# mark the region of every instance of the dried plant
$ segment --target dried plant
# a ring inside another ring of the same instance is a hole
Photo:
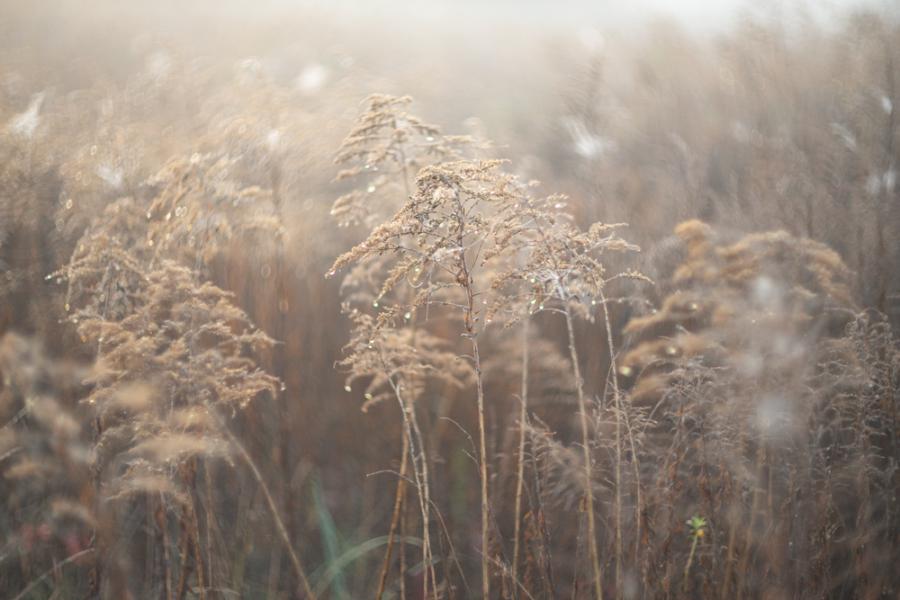
[[[367,110],[360,115],[354,128],[343,142],[334,163],[347,167],[339,172],[336,180],[369,178],[364,191],[356,189],[335,200],[331,213],[340,226],[363,223],[371,228],[380,219],[387,218],[410,192],[413,174],[424,164],[458,157],[457,150],[472,143],[470,138],[443,136],[436,126],[426,124],[405,111],[412,99],[373,94],[366,100]],[[383,394],[393,392],[400,404],[406,431],[394,512],[378,597],[382,595],[404,492],[406,453],[411,452],[423,523],[423,561],[427,566],[432,563],[429,529],[430,499],[428,465],[429,461],[418,423],[414,400],[419,395],[423,372],[408,379],[401,395],[401,382],[395,390],[388,389]],[[377,307],[384,294],[383,279],[390,268],[390,256],[371,255],[359,260],[344,278],[342,284],[345,311],[349,311],[355,324],[354,337],[369,341],[374,331],[374,323],[351,305]],[[428,334],[417,334],[414,322],[413,290],[399,290],[398,306],[405,305],[403,320],[412,325],[409,331],[410,341],[405,358],[413,369],[420,365],[418,351],[429,352],[429,347],[419,348],[418,343],[432,341]],[[364,375],[385,374],[372,380],[370,387],[384,385],[384,378],[391,381],[400,361],[380,356],[374,365],[356,350],[344,364],[354,372],[361,368]],[[396,309],[379,317],[379,332],[391,319],[384,316],[399,317]],[[435,594],[438,586],[432,567],[430,572]],[[367,391],[366,409],[376,397]],[[428,596],[429,577],[425,576],[424,595]]]
[[[94,550],[93,539],[103,531],[104,522],[95,502],[91,485],[91,449],[83,415],[73,400],[84,390],[81,382],[85,369],[82,365],[50,359],[37,342],[14,334],[6,334],[0,341],[0,373],[3,377],[0,392],[0,414],[3,424],[0,434],[0,488],[3,498],[4,516],[0,523],[5,543],[0,548],[0,579],[14,583],[18,579],[32,583],[15,597],[26,597],[30,589],[47,578],[45,570],[53,565],[59,578],[65,565],[90,563]],[[110,556],[108,563],[113,581],[122,575],[122,561]],[[83,579],[69,567],[67,579],[81,584],[80,589],[86,589]],[[8,590],[11,598],[19,590],[11,586]],[[20,560],[10,560],[18,553]]]
[[[848,286],[849,272],[838,255],[823,245],[807,239],[799,239],[782,232],[749,235],[735,243],[716,245],[709,226],[693,220],[682,224],[675,230],[686,243],[686,259],[672,274],[672,285],[676,290],[664,299],[660,308],[632,320],[624,330],[632,339],[632,348],[622,360],[619,371],[634,387],[634,402],[649,404],[659,399],[658,386],[664,385],[666,371],[681,360],[704,358],[714,365],[725,361],[725,352],[759,339],[752,330],[744,330],[739,325],[780,327],[782,344],[779,353],[783,360],[791,360],[792,344],[814,343],[818,336],[840,334],[855,308]],[[761,365],[752,365],[753,357],[742,351],[738,359],[746,358],[745,368],[758,371]],[[783,368],[792,368],[791,362],[783,362]]]
[[[355,125],[342,143],[333,162],[342,167],[335,181],[351,180],[364,182],[362,186],[339,197],[333,205],[331,213],[341,226],[364,224],[370,228],[386,218],[402,204],[402,199],[411,194],[411,183],[417,172],[424,166],[462,158],[467,147],[474,146],[474,140],[466,136],[444,136],[438,127],[424,122],[406,111],[413,100],[409,96],[397,97],[375,93],[365,100],[366,110],[359,116]]]
[[[353,383],[359,379],[368,380],[365,393],[364,412],[373,404],[393,397],[397,400],[403,417],[406,438],[413,465],[413,474],[418,491],[423,527],[423,563],[430,573],[432,587],[437,594],[437,581],[434,574],[432,550],[429,531],[432,500],[430,494],[428,461],[425,450],[426,444],[415,413],[415,401],[422,396],[428,382],[442,382],[453,387],[463,387],[471,375],[470,369],[453,354],[445,349],[446,343],[426,332],[413,329],[397,329],[392,321],[398,320],[400,316],[387,309],[375,318],[357,311],[350,312],[350,316],[354,323],[353,336],[347,347],[347,356],[341,363],[348,371],[346,390],[351,392]],[[429,579],[426,575],[424,595],[428,595]]]
[[[820,244],[779,233],[751,235],[735,243],[718,244],[710,227],[693,221],[677,228],[687,245],[685,262],[673,272],[677,288],[657,312],[633,319],[626,329],[633,337],[634,348],[621,360],[619,371],[628,384],[633,403],[649,413],[640,444],[641,462],[664,460],[656,470],[643,472],[648,531],[663,538],[650,544],[658,558],[648,557],[642,569],[647,587],[656,578],[668,594],[679,577],[672,561],[679,514],[703,514],[711,524],[710,534],[722,544],[725,557],[703,557],[703,571],[688,578],[688,569],[681,577],[684,591],[716,593],[765,594],[776,588],[798,593],[813,585],[818,569],[828,569],[835,575],[851,553],[846,541],[829,542],[824,548],[814,548],[808,540],[848,538],[837,523],[853,521],[872,533],[884,526],[865,503],[832,496],[846,460],[866,462],[865,443],[834,444],[831,438],[850,417],[831,419],[845,410],[876,414],[872,408],[863,408],[864,396],[852,391],[853,400],[838,390],[855,388],[857,377],[836,366],[856,363],[848,345],[871,320],[867,317],[855,317],[846,268],[836,254]],[[860,582],[809,594],[864,594],[863,590],[885,590],[876,577],[870,587]],[[679,551],[696,563],[695,544],[678,543]],[[776,582],[766,588],[752,573],[771,572]],[[868,570],[875,563],[870,555],[858,555],[858,569]],[[840,445],[847,453],[840,459],[832,452]],[[885,364],[868,358],[866,364]]]
[[[821,25],[804,14],[755,12],[712,37],[658,22],[637,35],[563,26],[486,11],[493,55],[485,61],[484,44],[446,44],[473,32],[466,14],[422,20],[418,10],[382,21],[313,9],[174,13],[101,0],[103,19],[68,0],[50,6],[6,1],[0,52],[0,586],[4,597],[191,598],[262,597],[489,598],[884,598],[897,596],[898,514],[898,358],[900,231],[897,210],[899,26],[881,9],[855,11]],[[375,89],[407,89],[418,97],[371,95],[358,107],[346,101]],[[539,197],[535,177],[567,195]],[[343,271],[339,285],[319,277],[333,264]],[[487,132],[501,144],[485,153]]]
[[[238,220],[239,234],[247,236],[261,230],[279,232],[277,219],[261,217],[258,200],[268,198],[263,190],[241,190],[226,178],[228,159],[195,156],[191,161],[174,162],[146,184],[154,194],[146,210],[129,198],[113,203],[80,240],[67,267],[47,277],[69,282],[65,308],[82,341],[95,349],[96,367],[87,381],[92,390],[83,400],[96,416],[93,445],[95,481],[110,499],[160,496],[163,511],[174,511],[180,523],[184,549],[191,548],[199,587],[205,588],[204,575],[212,578],[212,565],[204,566],[196,502],[191,500],[199,459],[228,458],[233,448],[244,459],[268,496],[268,492],[255,463],[224,422],[224,415],[234,415],[260,396],[278,397],[281,381],[261,370],[253,357],[273,347],[274,341],[254,327],[245,313],[234,305],[232,295],[203,280],[202,271],[224,242],[235,236],[235,228],[228,219],[255,201],[250,217]],[[290,552],[304,595],[314,596],[270,497],[269,506]],[[189,565],[184,553],[177,586],[167,566],[164,585],[168,593],[184,593]],[[208,486],[210,482],[208,463],[204,470]],[[212,507],[205,507],[209,526]],[[213,534],[207,526],[207,546]],[[169,528],[164,515],[161,528]]]
[[[400,283],[407,280],[416,290],[412,306],[427,309],[439,305],[461,315],[461,335],[470,341],[475,376],[479,437],[479,465],[481,477],[482,515],[482,575],[484,596],[489,597],[490,518],[488,488],[488,461],[485,438],[483,379],[478,337],[483,328],[480,302],[487,305],[484,295],[487,291],[479,286],[478,279],[490,255],[500,249],[501,240],[492,236],[497,229],[493,224],[502,222],[512,215],[519,203],[519,188],[512,177],[499,172],[499,161],[456,161],[422,168],[416,179],[416,191],[390,221],[374,229],[366,240],[336,260],[331,273],[348,265],[374,256],[391,255],[394,259],[373,305],[378,308],[384,297]]]
[[[593,224],[587,232],[580,231],[571,224],[569,215],[559,212],[565,205],[564,198],[557,196],[538,201],[529,199],[520,210],[520,220],[508,222],[500,235],[511,242],[522,259],[523,266],[506,271],[493,281],[496,289],[512,289],[514,298],[521,304],[524,295],[527,307],[534,313],[545,310],[561,312],[565,318],[570,358],[580,414],[590,557],[596,597],[602,597],[602,578],[597,542],[597,531],[594,514],[593,473],[590,433],[592,416],[586,401],[576,345],[574,319],[575,314],[593,319],[592,307],[600,304],[604,312],[610,356],[614,360],[612,336],[606,305],[605,288],[619,277],[644,278],[635,271],[609,276],[601,260],[604,253],[639,250],[613,233],[620,225]],[[617,542],[616,561],[616,586],[621,585],[622,544]],[[617,383],[614,379],[612,388],[617,411],[621,410]],[[621,434],[617,419],[616,438],[617,457],[621,458]],[[621,530],[621,502],[617,501],[616,536]],[[616,460],[616,484],[618,490],[621,479],[619,471],[621,460]],[[524,422],[521,436],[524,441]]]

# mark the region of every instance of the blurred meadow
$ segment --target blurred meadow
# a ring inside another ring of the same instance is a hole
[[[0,597],[18,600],[59,598],[182,599],[895,598],[900,594],[900,414],[900,189],[896,182],[900,148],[900,24],[895,3],[639,3],[629,9],[602,2],[403,2],[2,0],[0,18]]]

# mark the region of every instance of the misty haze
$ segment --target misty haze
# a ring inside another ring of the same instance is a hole
[[[0,599],[191,600],[892,599],[900,596],[900,7],[890,0],[637,1],[463,0],[0,1]]]

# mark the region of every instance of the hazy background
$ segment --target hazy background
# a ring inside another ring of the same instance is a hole
[[[369,93],[413,95],[413,112],[450,133],[469,133],[494,142],[494,152],[526,179],[540,179],[545,191],[568,193],[578,222],[629,222],[628,237],[645,249],[637,264],[652,274],[671,258],[671,231],[678,222],[698,216],[731,235],[778,229],[827,243],[852,269],[860,306],[878,308],[900,326],[900,199],[895,170],[900,155],[894,113],[900,99],[900,46],[896,2],[675,2],[425,1],[107,2],[6,0],[0,4],[0,117],[8,157],[0,177],[7,200],[0,215],[0,259],[9,276],[0,313],[0,332],[15,331],[40,339],[51,355],[89,362],[92,350],[81,345],[65,314],[63,292],[44,277],[66,264],[81,234],[106,205],[122,196],[144,197],[144,182],[173,158],[221,150],[239,158],[239,182],[274,189],[285,228],[284,243],[223,247],[209,266],[211,279],[231,292],[263,330],[283,342],[263,358],[265,366],[287,383],[282,398],[267,400],[238,429],[265,472],[306,562],[321,570],[339,553],[387,530],[395,480],[372,474],[396,467],[400,430],[395,406],[381,405],[363,415],[360,394],[344,392],[343,376],[333,369],[348,335],[337,282],[323,277],[336,256],[361,239],[362,229],[337,229],[329,216],[332,201],[347,189],[334,182],[332,158]],[[468,567],[477,563],[472,541],[477,534],[477,484],[463,457],[467,439],[439,418],[449,416],[470,429],[475,419],[468,394],[451,395],[424,420],[438,458],[435,489]],[[261,594],[288,588],[287,559],[271,546],[272,531],[252,482],[238,478],[231,488],[255,508],[233,535],[247,539],[248,587]],[[589,393],[602,389],[609,364],[600,327],[586,325],[579,332]],[[514,420],[509,382],[499,382],[489,416],[495,455],[508,457]],[[373,555],[345,570],[341,598],[369,589],[381,557]],[[552,398],[536,410],[569,433],[571,398]],[[558,324],[538,323],[557,347],[563,347]],[[618,328],[631,316],[623,308],[613,315]],[[504,461],[496,478],[507,483],[511,469]]]

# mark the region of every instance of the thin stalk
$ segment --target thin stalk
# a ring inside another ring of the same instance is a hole
[[[161,492],[155,513],[156,523],[160,533],[162,547],[163,549],[163,572],[165,596],[165,600],[172,600],[173,596],[171,574],[171,560],[169,546],[168,524],[165,509],[165,500]]]
[[[464,309],[464,336],[470,339],[476,380],[479,439],[481,497],[482,571],[482,592],[484,600],[490,600],[490,590],[489,499],[485,423],[483,377],[479,346],[477,338],[476,322],[475,295],[473,277],[465,252],[461,251],[459,257],[457,280],[466,293],[466,305]],[[456,235],[458,247],[462,249],[466,248],[465,242],[467,213],[457,191],[456,197],[457,207],[456,219],[458,224]]]
[[[515,521],[514,528],[514,544],[511,571],[512,581],[517,582],[517,570],[520,546],[521,509],[524,484],[525,438],[525,428],[527,416],[528,382],[530,317],[526,314],[522,328],[522,375],[520,397],[519,433],[517,460],[517,472],[514,517]]]
[[[400,519],[402,502],[405,491],[409,449],[409,442],[405,432],[401,436],[402,441],[401,462],[396,494],[386,550],[379,582],[379,587],[375,595],[376,600],[381,600],[385,590],[387,578],[389,572],[393,547]]]
[[[727,550],[725,560],[725,571],[721,586],[720,598],[724,599],[729,597],[729,586],[734,559],[734,548],[736,541],[736,528],[735,519],[732,519],[730,524],[727,545]]]
[[[689,581],[688,579],[690,568],[691,567],[700,536],[695,534],[693,537],[693,541],[687,562],[684,570],[683,581],[683,592],[687,593]]]
[[[300,592],[309,600],[315,600],[316,596],[311,588],[305,571],[300,560],[291,543],[288,532],[280,516],[274,500],[258,468],[247,450],[225,424],[220,423],[220,428],[225,434],[241,456],[250,469],[264,496],[280,537],[291,559],[292,565],[299,582]]]
[[[154,551],[154,545],[157,541],[156,536],[147,535],[145,542],[145,557],[144,573],[149,577],[152,573],[154,581],[157,577],[154,570],[159,558]],[[145,504],[146,512],[145,516],[146,524],[145,526],[148,533],[154,530],[153,515],[154,511],[153,506],[153,497],[149,495],[143,499]],[[149,593],[148,586],[152,589],[152,586],[156,581],[150,582],[145,575],[143,592],[145,596]]]
[[[414,479],[418,490],[420,510],[423,521],[423,542],[422,546],[424,574],[423,588],[423,599],[428,597],[430,575],[435,599],[437,598],[436,581],[435,582],[430,540],[429,525],[430,521],[429,516],[430,494],[428,482],[428,467],[422,437],[415,414],[414,408],[404,399],[399,386],[390,376],[388,381],[400,405],[404,420],[404,427],[409,440],[409,447],[412,458]],[[415,440],[419,440],[417,452]]]
[[[203,464],[204,476],[204,480],[207,503],[208,504],[205,511],[206,523],[206,543],[207,563],[208,573],[207,577],[208,587],[213,588],[215,580],[215,565],[214,561],[215,555],[213,549],[214,538],[213,537],[217,527],[212,507],[213,499],[213,487],[212,478],[210,472],[210,462],[205,460]]]
[[[488,600],[490,596],[489,543],[489,506],[487,460],[486,450],[484,401],[483,382],[479,348],[477,341],[473,336],[472,343],[477,385],[477,400],[479,435],[481,489],[482,547],[482,587],[484,600]]]
[[[179,534],[180,542],[180,559],[179,578],[176,590],[176,600],[183,600],[187,590],[187,580],[190,574],[191,564],[189,560],[189,542],[187,534],[186,517],[187,507],[183,507],[179,525],[180,530]]]
[[[458,571],[467,595],[467,597],[471,597],[472,593],[461,564],[460,564],[457,553],[452,540],[449,530],[439,509],[432,500],[431,506],[434,512],[437,517],[437,521],[440,525],[447,543],[451,558]],[[452,594],[449,598],[453,598]]]
[[[592,459],[589,442],[590,438],[587,409],[575,340],[573,321],[570,308],[566,305],[564,311],[566,320],[570,358],[572,363],[580,415],[584,464],[588,526],[590,560],[593,572],[595,596],[599,600],[603,599],[602,586],[602,573],[600,567],[596,535],[596,527],[594,511],[594,499],[592,485]]]
[[[613,388],[614,407],[616,416],[615,429],[616,442],[615,479],[616,492],[615,505],[615,541],[616,561],[615,582],[617,598],[621,596],[622,582],[622,567],[624,556],[622,534],[622,498],[621,469],[622,455],[621,426],[623,415],[623,409],[619,389],[615,359],[615,353],[612,335],[612,329],[606,299],[601,289],[600,294],[603,312],[608,348],[610,359],[610,377]],[[636,457],[633,436],[631,432],[630,424],[627,424],[633,459],[636,471],[637,499],[638,511],[640,511],[640,480],[636,465]],[[638,512],[636,521],[636,547],[640,547],[640,513]]]
[[[755,541],[754,529],[761,499],[761,495],[758,485],[754,485],[750,512],[750,516],[741,564],[739,571],[741,577],[737,582],[737,596],[738,600],[744,597],[746,578],[750,568],[751,556],[753,553],[753,545]],[[757,450],[756,470],[757,480],[761,478],[762,471],[766,458],[765,444],[761,444]]]
[[[399,594],[400,600],[407,600],[406,589],[407,556],[406,545],[406,541],[409,529],[409,520],[406,497],[405,487],[401,499],[400,534],[400,546],[399,550],[400,556],[400,572],[401,576],[399,582]]]
[[[207,596],[206,591],[207,587],[201,545],[198,516],[195,504],[189,506],[190,513],[190,546],[192,547],[196,568],[198,590],[199,600],[206,600]]]
[[[87,548],[69,556],[65,559],[55,564],[49,569],[43,573],[12,599],[15,600],[24,600],[36,586],[44,580],[58,572],[64,566],[77,560],[82,557],[95,552],[95,548]]]

